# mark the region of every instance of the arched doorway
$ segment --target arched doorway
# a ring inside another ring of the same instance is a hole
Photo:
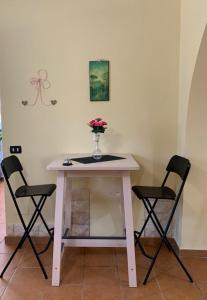
[[[200,249],[205,249],[207,242],[206,225],[207,227],[207,25],[206,27],[201,42],[195,66],[191,87],[188,109],[186,128],[186,138],[185,153],[191,159],[192,167],[187,185],[184,193],[183,212],[182,240],[184,245],[187,247],[193,245]]]

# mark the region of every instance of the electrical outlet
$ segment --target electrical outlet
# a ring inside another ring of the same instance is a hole
[[[21,146],[17,145],[19,146],[15,145],[14,146],[10,146],[10,153],[14,154],[18,154],[22,153],[22,149]]]

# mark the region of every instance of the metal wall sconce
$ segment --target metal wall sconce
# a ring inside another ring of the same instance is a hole
[[[21,101],[22,105],[27,106],[35,106],[38,100],[39,99],[42,104],[46,106],[56,105],[57,104],[57,100],[50,100],[49,103],[46,103],[43,98],[42,91],[45,89],[49,89],[51,86],[51,84],[49,80],[48,81],[47,71],[45,70],[40,69],[37,73],[37,78],[32,78],[30,82],[32,86],[36,89],[36,95],[35,99],[33,103],[29,103],[29,101],[25,100],[23,100]]]

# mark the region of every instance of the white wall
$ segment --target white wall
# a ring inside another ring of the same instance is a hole
[[[22,145],[23,152],[21,158],[28,174],[29,181],[33,183],[55,181],[55,176],[46,171],[46,165],[59,154],[71,152],[91,152],[93,147],[91,133],[86,124],[92,117],[101,116],[109,123],[108,129],[102,137],[102,149],[106,152],[132,152],[140,163],[142,168],[138,175],[133,174],[133,181],[140,183],[158,183],[163,174],[162,170],[168,159],[176,150],[177,115],[178,105],[178,76],[180,1],[152,0],[108,0],[104,1],[90,0],[63,1],[51,0],[1,0],[0,16],[1,54],[0,60],[1,70],[2,108],[4,131],[4,145],[5,155],[9,154],[9,145]],[[89,99],[88,61],[101,58],[108,59],[110,63],[110,92],[111,98],[109,102],[91,103]],[[58,104],[53,107],[46,107],[38,104],[34,107],[25,107],[21,105],[21,100],[32,100],[35,94],[34,90],[29,83],[30,78],[36,75],[37,69],[47,69],[52,86],[47,92],[48,99],[58,99]],[[112,224],[102,228],[104,217],[107,225],[109,209],[103,216],[99,224],[99,214],[103,208],[101,204],[94,227],[106,232],[119,232],[119,226]],[[15,212],[7,194],[6,205],[7,220],[9,224],[17,221]],[[49,202],[46,208],[47,219],[52,222],[54,205]],[[111,188],[112,194],[120,187],[116,182]],[[29,214],[30,208],[28,204],[24,206],[25,215]],[[142,218],[142,211],[139,206],[135,214]],[[112,223],[116,212],[116,206],[111,217]],[[103,199],[109,197],[102,192]],[[105,189],[104,182],[99,189]]]
[[[206,88],[207,68],[207,62],[206,58],[207,48],[207,33],[205,29],[207,21],[207,2],[203,0],[196,1],[192,0],[182,0],[181,13],[181,36],[180,73],[180,90],[179,113],[179,135],[178,144],[179,150],[190,158],[192,164],[192,168],[190,173],[189,180],[185,189],[183,203],[181,231],[180,232],[180,247],[186,249],[207,249],[207,237],[206,233],[207,223],[207,201],[206,197],[207,167],[207,148],[206,129],[207,125],[206,116],[207,105],[206,107],[207,92]]]

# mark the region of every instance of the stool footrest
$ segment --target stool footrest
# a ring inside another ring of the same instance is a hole
[[[38,251],[38,255],[40,255],[47,251],[50,245],[53,240],[53,232],[49,239],[47,244],[43,250],[39,252]]]
[[[155,257],[148,255],[150,254],[147,254],[144,248],[139,240],[140,236],[139,237],[140,232],[136,231],[134,231],[135,245],[136,247],[137,243],[143,255],[149,259],[151,259],[151,260]]]

